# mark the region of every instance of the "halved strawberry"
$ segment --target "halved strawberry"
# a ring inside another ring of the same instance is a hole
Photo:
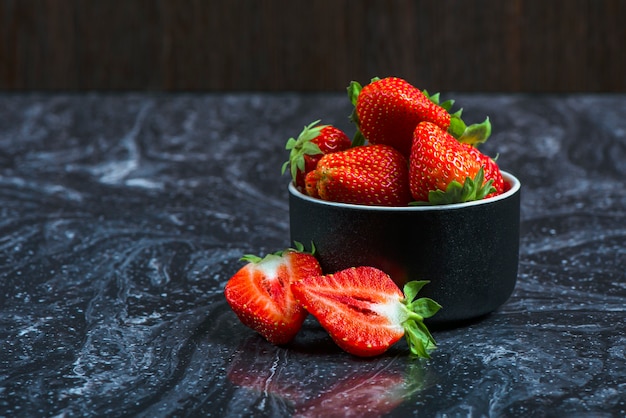
[[[419,202],[428,202],[435,204],[459,203],[474,200],[479,200],[497,191],[492,185],[498,174],[492,171],[498,166],[489,165],[491,179],[485,180],[485,168],[487,164],[481,155],[480,151],[468,144],[461,143],[450,134],[435,124],[428,122],[422,122],[415,128],[410,160],[409,176],[410,188],[414,199]]]
[[[411,201],[411,197],[408,181],[408,164],[406,160],[397,150],[390,146],[380,144],[354,147],[346,150],[324,155],[318,163],[316,169],[307,174],[305,181],[307,194],[329,201],[366,205],[387,206],[406,206]]]
[[[293,339],[305,320],[307,312],[300,307],[293,295],[290,287],[293,282],[312,276],[318,276],[323,273],[316,258],[310,253],[306,253],[301,243],[296,243],[296,249],[290,248],[280,252],[269,254],[262,258],[252,255],[241,257],[248,263],[230,278],[225,287],[224,293],[227,301],[242,323],[256,331],[272,343],[277,345],[287,343]]]
[[[422,320],[432,316],[440,309],[440,305],[428,298],[415,299],[417,293],[428,281],[414,281],[406,283],[403,294],[387,273],[373,267],[361,266],[346,269],[333,274],[316,277],[309,277],[292,284],[292,291],[299,303],[314,316],[327,331],[340,348],[354,355],[366,357],[380,355],[405,335],[412,354],[429,358],[428,352],[435,348],[435,341]]]
[[[351,139],[341,130],[331,125],[318,125],[321,120],[318,120],[304,127],[297,139],[289,138],[285,146],[286,150],[290,150],[289,160],[284,163],[282,167],[282,175],[289,168],[293,180],[297,188],[304,192],[305,182],[304,184],[305,175],[316,167],[318,161],[325,154],[339,151],[347,149],[352,145]]]

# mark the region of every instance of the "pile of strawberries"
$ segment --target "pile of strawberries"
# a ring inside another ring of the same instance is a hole
[[[331,125],[318,125],[319,121],[306,126],[297,139],[290,138],[285,146],[290,152],[289,160],[283,165],[283,173],[289,168],[295,185],[302,192],[310,196],[330,201],[365,205],[388,206],[405,206],[419,204],[448,204],[477,200],[503,193],[506,186],[496,162],[478,150],[477,145],[486,141],[492,131],[488,117],[483,123],[467,126],[461,118],[462,109],[450,114],[454,101],[450,100],[440,103],[438,94],[430,95],[400,78],[390,77],[382,79],[374,79],[364,87],[353,81],[347,90],[354,109],[351,118],[358,130],[351,140],[346,133]]]
[[[319,125],[319,120],[306,126],[299,136],[288,140],[286,146],[290,153],[289,159],[282,167],[283,172],[289,169],[295,185],[302,193],[324,200],[364,205],[403,206],[418,204],[449,204],[481,199],[502,193],[507,188],[496,162],[475,148],[490,136],[491,126],[488,117],[483,123],[467,126],[461,118],[461,111],[449,113],[454,101],[439,102],[439,95],[429,95],[399,78],[373,79],[365,88],[353,81],[347,89],[354,108],[351,119],[358,127],[353,139],[332,125]],[[247,262],[225,285],[225,297],[240,321],[275,345],[287,344],[296,337],[308,313],[314,316],[340,348],[352,354],[365,357],[380,355],[404,336],[412,354],[429,358],[429,352],[435,348],[435,341],[423,321],[434,315],[442,307],[430,298],[417,298],[417,294],[428,281],[407,282],[402,292],[386,273],[373,267],[357,266],[331,274],[324,274],[315,255],[314,242],[309,253],[299,242],[295,247],[261,257],[247,255],[241,259]]]

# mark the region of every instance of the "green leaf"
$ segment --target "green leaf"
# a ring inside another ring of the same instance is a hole
[[[281,170],[281,174],[282,176],[285,172],[290,163],[288,162],[290,161],[285,161],[282,165]]]
[[[305,142],[302,147],[302,150],[305,155],[312,155],[321,154],[322,152],[319,146],[313,142]]]
[[[425,318],[429,318],[433,316],[442,308],[440,304],[429,298],[420,298],[413,301],[411,305],[413,310],[418,313]]]
[[[351,81],[347,89],[349,99],[353,106],[356,106],[357,100],[362,88],[361,84],[356,81]]]
[[[352,140],[352,147],[354,147],[361,146],[365,144],[366,140],[364,136],[360,130],[357,130]]]
[[[321,120],[317,120],[304,127],[297,139],[291,138],[288,139],[285,145],[285,149],[290,151],[289,158],[281,167],[281,174],[284,174],[288,167],[290,167],[290,173],[293,180],[295,182],[298,170],[304,171],[305,165],[304,155],[314,155],[322,153],[318,145],[312,142],[311,141],[319,136],[322,129],[323,129],[329,125],[318,125]]]
[[[489,137],[491,133],[491,125],[488,117],[482,123],[469,125],[468,127],[462,118],[462,108],[454,112],[451,111],[455,101],[450,99],[440,103],[440,94],[438,93],[431,95],[425,90],[422,92],[434,103],[445,109],[451,116],[450,124],[447,131],[458,140],[461,142],[473,145],[485,142]]]
[[[482,123],[476,124],[471,125],[467,127],[461,136],[457,137],[459,142],[466,143],[472,145],[476,145],[484,142],[488,139],[491,134],[492,127],[488,116]]]
[[[439,105],[440,95],[440,93],[436,93],[432,95],[429,94],[427,90],[423,90],[424,95],[432,102],[438,105]]]
[[[462,108],[455,112],[451,111],[455,101],[450,99],[440,103],[440,93],[429,94],[427,90],[422,90],[422,93],[432,102],[438,105],[447,111],[451,117],[450,124],[448,128],[448,132],[459,141],[473,145],[485,142],[491,134],[491,125],[488,116],[485,121],[479,124],[473,124],[468,127],[462,119]]]
[[[295,246],[271,253],[266,254],[265,257],[260,257],[256,255],[252,254],[246,254],[241,257],[239,261],[244,261],[254,263],[258,263],[268,258],[281,257],[285,251],[292,250],[313,255],[317,252],[313,241],[311,241],[311,252],[307,251],[304,245],[301,242],[293,240],[293,245]]]
[[[426,347],[425,339],[422,333],[420,332],[418,327],[414,323],[407,326],[405,332],[407,343],[412,354],[424,358],[430,358],[430,355]]]
[[[263,259],[262,258],[256,255],[252,254],[244,254],[240,259],[240,261],[244,261],[248,262],[257,263],[261,261]]]
[[[415,298],[419,292],[426,284],[431,282],[424,280],[422,281],[412,281],[408,282],[404,285],[403,292],[408,302],[412,302]]]
[[[299,252],[311,254],[311,255],[315,255],[316,249],[314,244],[312,240],[311,243],[311,252],[307,251],[305,247],[302,243],[298,241],[294,241],[294,245],[293,249]]]
[[[423,344],[427,350],[436,348],[436,343],[434,338],[428,329],[426,325],[422,322],[417,322],[416,324],[419,331],[419,335]]]
[[[423,319],[434,315],[441,307],[438,303],[428,298],[422,298],[415,300],[418,293],[429,281],[412,281],[405,284],[403,291],[405,297],[402,302],[407,318],[402,324],[405,331],[405,337],[411,353],[419,357],[430,358],[429,351],[436,349],[436,342],[425,324],[424,325]]]
[[[484,167],[481,167],[473,179],[467,177],[462,186],[458,181],[454,180],[449,183],[445,191],[439,190],[435,190],[429,191],[428,198],[431,205],[441,205],[458,203],[462,203],[470,201],[480,200],[495,191],[492,179],[484,183]]]
[[[441,103],[440,106],[450,113],[450,111],[455,102],[455,100],[450,99]]]
[[[464,121],[460,117],[455,114],[451,115],[450,124],[448,128],[448,133],[450,133],[453,137],[457,138],[461,137],[466,130],[467,127]]]
[[[464,201],[463,194],[464,190],[463,186],[458,181],[454,180],[450,183],[449,183],[445,191],[439,190],[435,190],[429,191],[428,198],[430,204],[435,205],[443,205],[447,204],[460,203]]]

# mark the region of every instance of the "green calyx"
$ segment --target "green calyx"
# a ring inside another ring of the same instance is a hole
[[[492,186],[494,180],[484,181],[484,167],[481,167],[473,179],[467,177],[462,185],[456,180],[452,181],[447,187],[445,191],[439,190],[429,191],[428,199],[431,205],[443,205],[447,204],[460,203],[477,200],[481,200],[491,193],[497,190]]]
[[[359,82],[355,81],[351,81],[347,88],[348,97],[353,106],[356,106],[358,97],[362,89],[362,86]],[[350,117],[350,119],[354,121],[353,116],[357,116],[353,113]]]
[[[456,137],[461,143],[466,143],[475,146],[486,141],[491,134],[491,123],[488,116],[483,122],[465,127],[460,136]],[[451,120],[451,125],[454,118],[454,114]]]
[[[462,108],[453,113],[451,111],[455,101],[451,99],[440,103],[440,94],[436,93],[431,95],[425,90],[423,90],[424,95],[434,103],[445,109],[451,116],[448,132],[460,142],[469,144],[474,146],[478,144],[483,143],[488,139],[491,134],[491,124],[488,116],[483,122],[467,126],[462,117]]]
[[[358,97],[361,92],[363,87],[359,82],[355,81],[351,81],[347,88],[348,97],[353,106],[353,109],[349,117],[349,120],[354,123],[357,129],[354,136],[352,140],[352,147],[360,146],[365,144],[366,140],[360,129],[360,122],[356,110],[356,108]],[[381,80],[379,77],[375,77],[370,80],[371,83]]]
[[[417,298],[417,295],[424,285],[428,284],[430,281],[412,281],[405,284],[403,291],[405,297],[402,303],[406,310],[407,318],[402,324],[405,330],[405,337],[412,354],[418,357],[430,358],[429,352],[436,348],[436,342],[425,324],[423,320],[433,316],[441,309],[441,305],[429,298]]]
[[[311,251],[307,251],[303,244],[297,241],[294,241],[294,247],[268,254],[264,257],[260,257],[256,255],[252,254],[246,254],[241,257],[239,261],[244,261],[252,263],[258,263],[264,260],[269,258],[280,257],[287,251],[296,251],[302,253],[308,254],[315,255],[316,249],[314,244],[311,240]]]
[[[353,109],[348,119],[353,123],[354,123],[357,129],[353,138],[352,141],[353,146],[357,146],[364,145],[365,141],[365,138],[360,129],[360,123],[356,109],[357,100],[362,88],[361,84],[356,81],[351,81],[348,87],[347,86],[348,97],[353,106]]]
[[[318,145],[311,141],[320,135],[322,129],[323,129],[329,125],[318,125],[320,119],[304,127],[297,139],[289,138],[285,145],[285,149],[290,151],[289,160],[282,165],[281,174],[284,174],[287,168],[290,167],[290,172],[293,180],[295,181],[298,171],[305,171],[305,155],[311,155],[322,154],[322,152]]]

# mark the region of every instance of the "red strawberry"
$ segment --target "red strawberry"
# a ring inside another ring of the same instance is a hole
[[[279,345],[291,341],[301,327],[307,314],[297,303],[291,291],[291,283],[310,276],[318,276],[323,273],[316,258],[310,253],[305,253],[301,244],[297,243],[295,249],[290,248],[283,251],[267,255],[263,258],[251,255],[245,256],[241,259],[249,262],[230,278],[225,287],[225,297],[231,307],[243,324],[258,332],[270,342]]]
[[[473,200],[479,200],[496,191],[492,185],[493,179],[484,182],[485,170],[485,165],[478,149],[471,149],[470,145],[461,143],[451,135],[433,123],[427,122],[422,122],[415,128],[410,160],[409,177],[411,192],[415,200],[419,202],[429,202],[433,204],[457,203]]]
[[[363,266],[346,269],[333,274],[316,277],[309,277],[292,284],[292,291],[299,303],[313,315],[341,349],[355,355],[367,357],[381,354],[405,335],[412,353],[419,356],[428,357],[428,350],[435,348],[435,341],[422,320],[433,315],[441,308],[437,303],[427,298],[414,299],[421,288],[428,282],[424,281],[413,281],[406,284],[403,293],[386,273],[376,268]]]
[[[408,181],[408,164],[405,158],[395,149],[386,145],[369,145],[354,147],[346,150],[324,155],[318,163],[316,169],[307,174],[305,182],[307,193],[311,196],[320,198],[324,200],[347,203],[382,206],[406,206],[411,201],[411,197]]]
[[[409,158],[414,128],[422,121],[430,121],[438,125],[445,130],[450,126],[451,116],[445,108],[431,101],[427,95],[403,79],[394,77],[375,79],[369,84],[360,89],[360,84],[354,82],[349,89],[351,95],[359,95],[355,98],[350,97],[355,106],[355,113],[353,117],[357,123],[360,131],[370,144],[386,144],[392,146],[398,150],[407,158]]]
[[[283,164],[282,169],[283,175],[289,165],[292,178],[296,186],[303,192],[305,185],[305,175],[316,167],[318,161],[325,154],[347,149],[352,145],[351,139],[341,130],[331,125],[317,125],[320,121],[318,120],[304,127],[297,139],[291,138],[287,141],[285,148],[290,151],[289,160]]]
[[[505,190],[505,184],[500,170],[495,160],[479,151],[477,148],[468,144],[463,144],[469,153],[473,155],[476,159],[484,168],[484,177],[485,181],[493,180],[492,186],[496,190],[485,197],[491,197],[503,193]]]

